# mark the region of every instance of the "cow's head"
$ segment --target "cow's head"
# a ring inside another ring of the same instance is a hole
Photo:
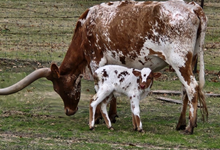
[[[139,77],[138,83],[139,81],[139,87],[142,89],[151,88],[151,87],[153,84],[153,79],[155,78],[159,78],[161,75],[161,73],[155,73],[151,71],[152,70],[148,68],[144,68],[140,71],[134,69],[133,72],[133,74],[138,77]]]
[[[0,89],[0,95],[7,95],[15,93],[23,89],[32,83],[40,78],[45,77],[53,82],[53,86],[55,91],[60,95],[63,100],[65,111],[67,116],[72,115],[76,113],[78,109],[77,107],[80,99],[81,89],[81,81],[82,75],[77,75],[71,74],[61,75],[58,68],[56,64],[52,64],[50,68],[44,68],[38,69],[33,72],[27,76],[23,79],[11,86],[6,88]]]
[[[51,73],[49,77],[47,77],[47,79],[52,81],[54,90],[59,94],[62,99],[63,99],[65,112],[67,116],[73,115],[77,112],[78,108],[78,103],[80,99],[81,89],[81,81],[82,75],[77,76],[73,74],[69,74],[63,75],[60,74],[59,69],[56,64],[52,64],[51,67]]]

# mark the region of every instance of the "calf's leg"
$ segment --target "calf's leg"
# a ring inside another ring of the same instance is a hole
[[[110,101],[109,114],[108,112],[109,116],[109,117],[112,123],[115,123],[116,121],[116,117],[118,117],[117,112],[117,104],[116,99],[113,95]]]
[[[102,117],[104,118],[106,125],[109,129],[113,129],[111,123],[109,116],[107,112],[107,106],[111,100],[112,98],[112,94],[108,97],[103,101],[102,101],[101,105],[101,109]]]
[[[98,105],[97,105],[95,113],[95,124],[99,124],[99,122],[102,118],[101,109],[101,104],[100,104]]]
[[[110,105],[108,114],[111,121],[111,123],[115,123],[116,121],[117,116],[118,118],[117,111],[117,106],[116,99],[113,95],[110,101]],[[101,105],[99,104],[96,109],[95,118],[95,123],[98,124],[99,124],[99,120],[102,119],[101,109]]]
[[[99,90],[93,97],[90,101],[89,116],[89,126],[90,130],[94,129],[95,119],[95,114],[97,106],[98,105],[108,96],[111,94],[111,91],[107,90],[105,91]]]
[[[133,130],[137,131],[137,124],[134,114],[132,112],[132,118]]]
[[[133,129],[136,130],[138,130],[140,133],[142,130],[142,123],[140,117],[140,112],[139,101],[138,97],[137,99],[135,95],[133,96],[131,97],[133,98],[129,97],[131,98],[130,102],[131,106],[132,116]]]

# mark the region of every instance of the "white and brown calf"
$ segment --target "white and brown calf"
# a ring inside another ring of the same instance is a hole
[[[158,73],[154,73],[148,68],[144,68],[141,70],[133,69],[115,65],[106,65],[108,66],[101,67],[95,71],[94,75],[95,85],[95,89],[97,93],[94,95],[90,102],[90,109],[89,124],[90,130],[94,129],[95,117],[95,112],[97,105],[101,103],[101,112],[106,124],[109,129],[111,129],[111,122],[108,115],[106,107],[112,98],[112,96],[116,96],[119,93],[125,94],[129,97],[131,106],[132,115],[132,119],[133,125],[135,130],[142,131],[142,124],[140,118],[140,112],[139,103],[140,99],[143,99],[150,91],[150,89],[153,83],[153,77],[157,78],[162,74]]]

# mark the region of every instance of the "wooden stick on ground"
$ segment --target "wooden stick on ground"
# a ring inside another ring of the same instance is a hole
[[[164,101],[178,104],[182,104],[182,101],[180,100],[175,100],[170,98],[162,97],[156,97],[156,99]]]
[[[182,101],[180,100],[175,100],[170,98],[162,97],[156,97],[156,99],[167,102],[179,104],[182,104]],[[201,107],[199,103],[198,102],[198,107]]]
[[[164,90],[152,90],[152,93],[155,94],[163,94],[176,95],[181,95],[181,92],[180,91],[176,91]],[[211,97],[220,97],[220,94],[209,93],[205,93],[206,96]]]

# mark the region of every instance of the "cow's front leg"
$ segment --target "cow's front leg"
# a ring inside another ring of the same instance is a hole
[[[117,112],[117,105],[116,98],[113,96],[112,96],[110,101],[109,114],[108,112],[109,116],[109,117],[112,123],[115,123],[116,121],[116,117],[118,117]]]

